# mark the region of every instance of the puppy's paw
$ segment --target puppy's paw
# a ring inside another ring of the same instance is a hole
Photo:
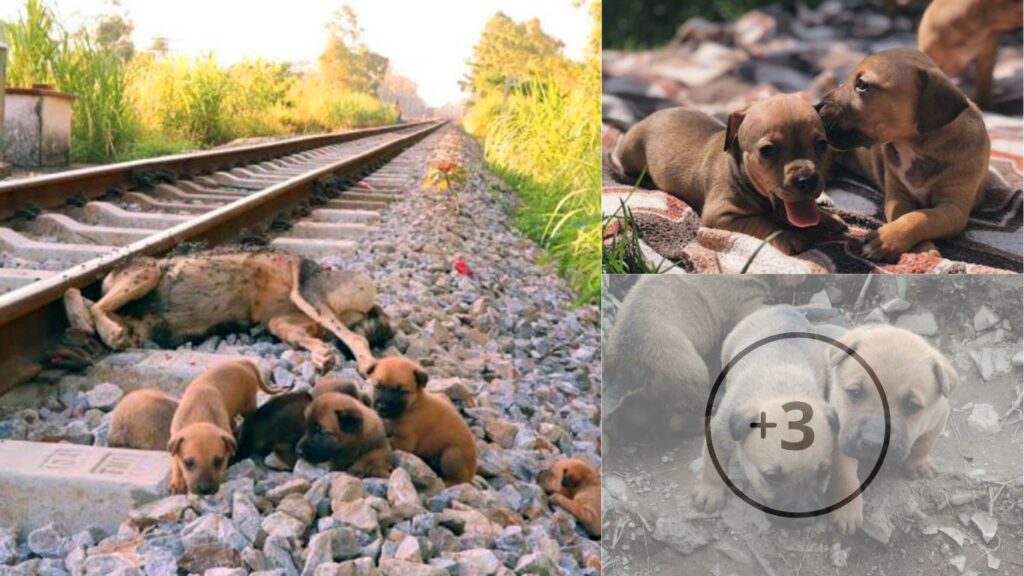
[[[858,497],[846,505],[832,512],[832,518],[839,532],[844,535],[849,536],[855,534],[863,523],[863,499]]]
[[[876,230],[869,232],[864,241],[862,248],[862,256],[875,261],[896,262],[902,254],[910,250],[908,243],[890,223]]]
[[[810,246],[810,242],[806,237],[801,234],[787,230],[782,232],[771,241],[771,245],[784,254],[789,255],[797,254],[806,251]]]
[[[718,511],[724,506],[725,500],[725,487],[712,485],[705,482],[699,482],[694,492],[694,503],[697,509],[709,514]]]
[[[822,232],[829,234],[841,234],[847,231],[850,227],[839,216],[832,214],[823,210],[819,210],[820,216],[820,220],[817,228]]]
[[[185,494],[187,491],[187,485],[184,479],[172,479],[168,487],[169,494]]]
[[[934,243],[930,241],[924,241],[912,248],[911,252],[924,254],[937,258],[941,258],[942,257],[941,253]]]
[[[914,478],[932,478],[937,474],[938,470],[937,466],[931,456],[924,456],[923,458],[912,460],[907,460],[904,464],[904,469],[907,475]]]

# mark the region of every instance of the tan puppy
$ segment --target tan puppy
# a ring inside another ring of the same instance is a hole
[[[434,468],[448,485],[471,482],[476,472],[477,452],[473,434],[455,407],[446,396],[429,392],[424,389],[428,381],[428,375],[421,366],[403,357],[390,357],[379,360],[369,372],[374,391],[374,406],[381,417],[389,421],[391,448],[412,453],[421,458]]]
[[[945,426],[950,411],[948,396],[959,383],[959,378],[949,361],[919,336],[903,329],[883,325],[857,328],[839,339],[857,353],[875,372],[885,392],[890,409],[891,434],[886,461],[899,463],[910,476],[931,476],[937,471],[930,453]],[[830,387],[829,400],[839,419],[839,432],[831,492],[836,502],[852,494],[860,485],[857,472],[859,459],[869,467],[877,460],[884,438],[884,418],[880,398],[870,377],[860,364],[846,353],[836,350],[830,354]],[[842,532],[851,534],[862,524],[863,500],[859,497],[833,513],[833,517]]]
[[[550,496],[551,502],[563,508],[573,515],[590,535],[601,538],[601,485],[599,473],[581,460],[572,458],[555,462],[550,469],[543,472],[538,476],[538,482]]]
[[[158,390],[145,389],[134,391],[126,395],[118,404],[112,414],[107,442],[107,446],[148,450],[162,450],[166,449],[170,436],[171,421],[179,404],[176,399]]]
[[[915,49],[898,49],[878,53],[860,62],[844,85],[827,94],[818,107],[832,147],[852,151],[839,157],[840,163],[870,180],[885,193],[886,224],[869,235],[862,249],[864,256],[877,260],[897,260],[901,254],[911,251],[939,254],[932,240],[955,237],[965,229],[970,212],[982,202],[989,173],[990,141],[981,113],[927,56]]]
[[[756,348],[733,365],[719,394],[721,399],[710,425],[715,452],[722,469],[728,472],[731,456],[739,459],[749,489],[746,493],[762,504],[786,512],[808,512],[827,506],[825,498],[832,470],[834,438],[838,422],[825,400],[826,366],[824,344],[802,338],[778,340]],[[803,315],[790,306],[777,306],[756,311],[739,323],[723,344],[722,369],[745,348],[767,337],[790,332],[813,332],[812,327]],[[717,471],[705,445],[702,476],[695,491],[694,502],[698,508],[711,513],[724,505],[726,485]],[[782,524],[797,525],[809,520],[784,518],[772,515],[770,520]]]
[[[269,387],[264,381],[256,365],[248,360],[229,360],[211,367],[189,384],[174,415],[171,426],[171,436],[166,448],[172,455],[172,473],[170,491],[176,493],[214,494],[218,489],[230,458],[237,447],[233,433],[235,417],[251,415],[256,409],[256,396],[259,389],[271,395],[278,393],[279,389]]]
[[[345,471],[360,477],[389,477],[392,470],[392,452],[382,420],[363,400],[369,400],[350,383],[331,380],[318,382],[314,390],[313,401],[305,410],[305,431],[297,445],[297,453],[311,463],[330,462],[332,470]],[[338,385],[339,391],[330,389],[332,385]]]
[[[645,170],[658,188],[679,197],[698,211],[705,226],[744,233],[762,239],[779,230],[785,230],[772,241],[773,246],[788,255],[808,249],[809,239],[799,230],[814,227],[830,233],[840,232],[847,227],[840,219],[821,210],[814,201],[823,191],[828,158],[828,146],[823,125],[810,104],[797,95],[782,95],[755,102],[730,115],[727,126],[698,111],[679,108],[658,111],[632,127],[619,142],[611,157],[614,170],[627,177],[635,178]]]
[[[933,0],[923,15],[918,31],[918,45],[947,75],[961,75],[973,61],[975,65],[975,102],[982,107],[988,106],[1001,33],[1021,28],[1024,20],[1024,3],[1020,0]]]
[[[604,381],[602,405],[606,430],[615,433],[634,431],[642,435],[663,433],[666,427],[670,432],[695,435],[703,430],[703,413],[711,382],[705,358],[714,351],[729,330],[746,315],[763,306],[768,293],[768,284],[762,279],[751,276],[718,277],[714,276],[648,275],[639,280],[624,298],[604,348]]]

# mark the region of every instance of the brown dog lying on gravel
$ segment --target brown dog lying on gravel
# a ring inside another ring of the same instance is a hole
[[[385,315],[375,303],[376,288],[370,279],[358,273],[320,268],[314,262],[293,255],[270,251],[251,252],[208,252],[158,259],[140,258],[108,274],[103,283],[103,297],[91,306],[75,288],[65,293],[65,305],[71,326],[96,335],[109,347],[116,350],[139,346],[146,339],[165,347],[176,347],[189,340],[202,338],[225,328],[246,328],[257,325],[265,326],[270,333],[287,343],[311,351],[314,365],[321,371],[328,370],[335,362],[334,350],[323,340],[326,331],[336,336],[354,359],[361,374],[374,362],[369,340],[385,341],[392,336]],[[350,329],[360,326],[366,336]]]
[[[218,490],[229,461],[237,446],[234,434],[234,424],[237,416],[248,417],[256,411],[258,391],[276,395],[280,390],[267,385],[256,365],[248,360],[229,360],[211,367],[188,385],[172,420],[171,437],[166,447],[172,456],[172,473],[170,491],[176,493],[213,494]]]
[[[370,408],[368,399],[352,382],[324,379],[315,386],[311,401],[304,413],[305,429],[297,446],[297,453],[311,463],[330,462],[332,470],[345,471],[359,477],[389,477],[392,470],[392,453],[383,422],[378,414]]]
[[[179,405],[179,401],[159,390],[145,389],[134,391],[126,395],[117,405],[112,414],[106,446],[147,450],[164,450],[168,445],[172,420]]]
[[[637,177],[645,171],[658,188],[679,197],[700,213],[703,225],[742,233],[763,239],[782,229],[771,244],[787,255],[807,250],[810,240],[800,230],[814,228],[826,233],[840,233],[847,228],[842,220],[820,209],[815,201],[823,191],[828,160],[828,143],[822,123],[812,106],[798,95],[780,95],[752,103],[742,110],[731,114],[726,125],[698,111],[681,108],[672,108],[656,112],[634,126],[622,137],[610,158],[614,171],[625,177]]]
[[[374,392],[374,406],[381,417],[388,421],[391,448],[415,454],[429,464],[448,485],[472,482],[478,464],[474,435],[455,407],[446,396],[424,390],[429,378],[422,366],[402,357],[390,357],[379,360],[368,372]]]
[[[552,467],[538,476],[538,483],[550,496],[551,502],[565,509],[575,517],[590,535],[601,538],[601,486],[599,473],[580,459],[564,459],[554,463]]]

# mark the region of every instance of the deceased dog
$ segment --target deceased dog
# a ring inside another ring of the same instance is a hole
[[[297,452],[304,459],[313,463],[330,462],[332,470],[345,471],[360,477],[370,476],[388,478],[392,470],[392,453],[383,422],[378,414],[369,407],[368,399],[352,383],[338,380],[325,380],[317,383],[312,400],[304,412],[305,429],[297,446]]]
[[[261,325],[287,344],[309,350],[316,367],[322,371],[330,368],[336,360],[332,348],[322,340],[325,329],[336,336],[355,359],[359,370],[364,373],[373,361],[368,338],[349,329],[361,323],[370,337],[381,336],[385,341],[391,334],[382,311],[375,304],[376,290],[369,278],[357,273],[319,268],[314,262],[292,255],[269,251],[224,253],[213,252],[157,259],[141,258],[107,275],[103,282],[103,298],[90,306],[74,288],[65,294],[65,304],[72,326],[96,334],[110,348],[118,350],[139,345],[147,339],[167,348],[177,346],[188,340],[202,338],[218,330]]]
[[[815,201],[824,188],[829,151],[824,127],[810,104],[797,95],[782,95],[751,103],[744,109],[730,115],[727,126],[698,111],[676,107],[656,112],[634,126],[622,137],[611,156],[612,168],[622,176],[636,177],[645,171],[658,188],[679,197],[699,212],[704,226],[739,232],[763,239],[777,231],[783,230],[771,243],[786,255],[801,252],[809,247],[809,238],[796,230],[816,227],[826,233],[840,233],[847,227],[839,218],[822,211]]]
[[[275,394],[281,391],[267,385],[256,365],[250,360],[229,360],[211,367],[189,384],[184,393],[171,423],[171,437],[166,447],[172,456],[172,473],[170,491],[176,493],[213,494],[218,490],[229,461],[237,446],[233,431],[236,416],[249,417],[257,408],[257,391]]]
[[[1024,3],[1020,0],[933,0],[923,15],[918,31],[918,46],[948,75],[961,75],[973,61],[975,65],[975,102],[982,107],[988,106],[1001,33],[1021,28],[1024,17]]]
[[[710,387],[709,370],[704,360],[722,340],[726,331],[742,318],[763,305],[768,291],[766,282],[755,277],[741,276],[722,278],[709,276],[691,277],[680,275],[649,275],[639,280],[625,297],[609,335],[604,356],[605,371],[602,407],[609,430],[627,429],[648,434],[660,434],[666,425],[673,432],[695,434],[702,430],[704,407]]]
[[[428,375],[421,366],[403,357],[390,357],[379,360],[368,372],[374,392],[374,406],[382,418],[388,421],[391,445],[394,449],[412,453],[421,458],[437,471],[447,485],[471,482],[476,472],[477,454],[474,436],[457,410],[446,396],[429,392],[424,389],[428,381]]]
[[[885,392],[890,410],[891,432],[886,460],[899,463],[910,476],[932,476],[937,469],[930,453],[945,426],[950,410],[948,395],[959,383],[959,377],[948,360],[920,337],[908,331],[886,325],[859,327],[839,339],[858,354],[876,374]],[[838,448],[834,467],[832,492],[836,501],[853,494],[861,484],[857,472],[860,459],[870,468],[878,458],[883,443],[885,426],[880,397],[870,376],[856,360],[841,350],[834,350],[830,355],[830,401],[839,419]],[[842,533],[852,534],[861,524],[863,516],[863,499],[859,497],[832,514]]]
[[[809,512],[823,507],[832,469],[834,438],[838,424],[835,414],[825,401],[826,363],[825,344],[804,338],[787,338],[760,345],[730,367],[717,410],[710,421],[710,431],[719,464],[728,472],[731,456],[736,455],[754,498],[766,506],[789,512]],[[744,349],[767,337],[790,332],[812,332],[811,323],[793,307],[779,306],[758,310],[739,323],[723,343],[722,362],[723,368]],[[696,489],[694,502],[698,508],[711,513],[724,505],[726,485],[718,473],[705,446],[701,479]],[[809,519],[785,519],[772,515],[771,520],[794,525]]]
[[[178,400],[158,390],[143,389],[130,392],[118,403],[111,416],[107,446],[148,450],[165,450],[169,441],[172,419],[179,404]]]
[[[881,52],[866,58],[858,64],[845,84],[825,95],[818,107],[832,147],[849,152],[838,157],[840,164],[869,180],[884,191],[886,224],[868,236],[862,250],[864,256],[877,260],[896,261],[905,251],[939,253],[932,240],[950,238],[962,234],[972,210],[982,202],[989,175],[990,140],[981,113],[927,56],[915,49],[899,49]]]
[[[539,473],[538,482],[549,495],[551,502],[563,508],[573,515],[590,535],[601,538],[601,485],[599,473],[581,460],[572,458],[556,461],[550,469]]]

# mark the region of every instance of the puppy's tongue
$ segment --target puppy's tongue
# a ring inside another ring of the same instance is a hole
[[[784,202],[787,218],[792,225],[801,228],[813,227],[819,223],[820,217],[814,200],[809,199],[792,202]]]

